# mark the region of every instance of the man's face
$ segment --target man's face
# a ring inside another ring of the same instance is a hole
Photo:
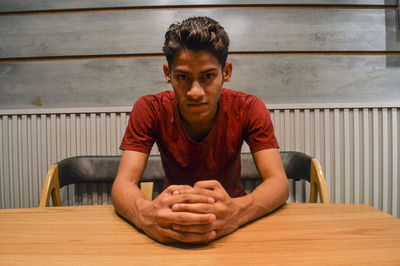
[[[229,81],[231,76],[232,64],[228,61],[223,69],[218,60],[213,54],[205,51],[195,52],[188,50],[182,50],[174,59],[170,67],[164,63],[164,71],[167,82],[171,82],[177,100],[180,113],[185,122],[193,125],[197,122],[202,123],[212,122],[215,117],[217,110],[222,86],[224,81]]]

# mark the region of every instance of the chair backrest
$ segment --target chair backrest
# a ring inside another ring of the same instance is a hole
[[[312,157],[309,156],[301,152],[291,151],[281,151],[280,154],[282,161],[284,169],[288,178],[295,181],[304,180],[310,182],[311,176],[311,163]],[[257,169],[254,162],[252,154],[250,152],[246,153],[241,153],[241,185],[247,193],[252,192],[262,181],[260,177]]]
[[[78,197],[77,201],[85,201],[85,199],[81,199],[83,193],[85,197],[90,197],[90,193],[97,192],[96,187],[92,185],[101,183],[106,184],[101,189],[100,193],[109,193],[111,185],[116,177],[120,160],[120,156],[77,156],[73,157],[67,158],[57,163],[58,169],[59,184],[60,188],[74,184],[78,186],[74,188],[74,192]],[[150,155],[142,178],[141,177],[141,182],[154,182],[154,188],[153,197],[155,197],[163,190],[164,176],[164,171],[161,163],[161,159],[159,155]],[[105,203],[109,203],[110,200],[105,199]],[[92,191],[87,191],[89,186]]]
[[[120,156],[77,156],[73,157],[67,158],[57,163],[59,170],[59,174],[60,188],[70,184],[87,183],[109,182],[113,182],[117,173],[120,160]],[[161,163],[161,159],[159,155],[150,155],[141,181],[159,181],[164,179],[164,171]]]
[[[113,182],[115,178],[117,172],[120,159],[120,156],[79,156],[67,158],[57,163],[58,167],[60,188],[71,184],[88,183]]]
[[[301,152],[291,151],[285,151],[280,153],[284,169],[286,174],[288,178],[296,181],[301,180],[307,180],[309,183],[311,180],[311,167],[312,157],[306,154]]]
[[[112,184],[115,178],[120,160],[120,156],[78,156],[65,159],[58,163],[60,188],[72,184],[81,184],[105,183]],[[280,152],[285,171],[288,178],[296,181],[304,179],[310,182],[311,164],[312,157],[300,152]],[[161,162],[161,157],[158,155],[150,155],[144,172],[142,177],[141,182],[154,182],[153,198],[157,197],[163,190],[164,180],[164,171]],[[260,178],[251,153],[241,153],[241,184],[247,193],[253,191],[262,181]]]
[[[308,155],[301,152],[291,151],[281,151],[280,154],[285,171],[288,178],[296,181],[301,180],[306,180],[310,182],[311,170],[311,163],[312,157],[308,156]],[[251,153],[241,153],[241,179],[259,179],[259,175],[257,170]]]
[[[71,184],[82,183],[113,182],[117,172],[120,159],[120,156],[78,156],[65,159],[58,163],[59,171],[60,187]],[[288,179],[299,180],[303,179],[310,182],[311,163],[312,157],[300,152],[285,151],[280,153],[284,168]],[[141,181],[160,181],[164,179],[164,172],[161,163],[161,159],[159,155],[150,155]],[[252,153],[241,153],[241,175],[242,179],[258,179],[259,175],[253,160]]]

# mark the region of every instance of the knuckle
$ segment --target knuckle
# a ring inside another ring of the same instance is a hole
[[[169,198],[165,197],[163,197],[160,199],[160,203],[163,207],[164,206],[168,205],[169,201]]]
[[[194,242],[193,237],[192,237],[187,233],[183,232],[178,234],[179,240],[179,241],[188,243],[193,242]]]
[[[211,209],[209,205],[207,204],[202,204],[200,205],[199,205],[197,209],[198,209],[199,212],[203,213],[207,213],[211,211]]]
[[[190,198],[191,197],[187,194],[178,194],[180,195],[176,198],[179,199],[180,202],[185,202],[189,200]]]
[[[220,213],[224,214],[228,212],[228,209],[224,204],[223,208],[222,206],[219,212]]]
[[[184,222],[182,221],[186,221],[185,216],[183,213],[178,212],[176,215],[176,219],[179,221]]]
[[[202,224],[209,224],[210,218],[208,214],[204,214],[206,215],[201,215],[200,219],[199,217],[199,222]]]
[[[211,180],[211,183],[215,185],[220,184],[218,180]]]
[[[156,211],[155,215],[155,219],[159,225],[161,223],[165,220],[166,217],[164,212],[160,210],[158,210],[159,211]]]
[[[211,187],[216,188],[220,185],[219,181],[215,180],[209,180],[208,183]]]
[[[212,230],[212,225],[203,225],[205,226],[201,226],[199,229],[199,232],[202,233],[206,233],[210,232],[211,228]]]

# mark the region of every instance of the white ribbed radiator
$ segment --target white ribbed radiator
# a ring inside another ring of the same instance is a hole
[[[379,105],[324,105],[320,104],[296,105],[269,105],[271,116],[275,126],[275,131],[282,150],[295,150],[304,152],[318,158],[324,170],[331,202],[338,203],[365,203],[396,216],[400,214],[399,193],[399,134],[400,118],[399,103]],[[41,189],[49,165],[67,157],[78,155],[120,155],[118,147],[124,133],[131,108],[112,108],[17,110],[0,110],[0,208],[38,207]],[[292,183],[289,202],[308,201],[309,186],[302,183],[296,185]],[[95,198],[90,198],[87,202],[109,203],[109,197],[95,193]],[[64,193],[73,197],[72,190]],[[86,189],[94,191],[98,190],[93,187]],[[75,200],[68,199],[70,203]]]

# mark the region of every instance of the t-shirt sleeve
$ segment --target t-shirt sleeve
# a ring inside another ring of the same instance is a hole
[[[141,96],[136,102],[133,107],[129,118],[127,127],[122,141],[120,147],[121,150],[130,150],[137,151],[149,154],[155,141],[156,136],[155,135],[157,123],[157,112],[156,108],[152,105],[152,101],[145,98]]]
[[[249,146],[252,153],[265,149],[275,148],[279,148],[279,146],[276,137],[275,137],[273,124],[271,120],[269,112],[264,103],[258,98],[252,95],[248,102],[248,108],[246,113],[244,117],[245,121],[244,122],[245,127],[244,132],[244,138]]]

